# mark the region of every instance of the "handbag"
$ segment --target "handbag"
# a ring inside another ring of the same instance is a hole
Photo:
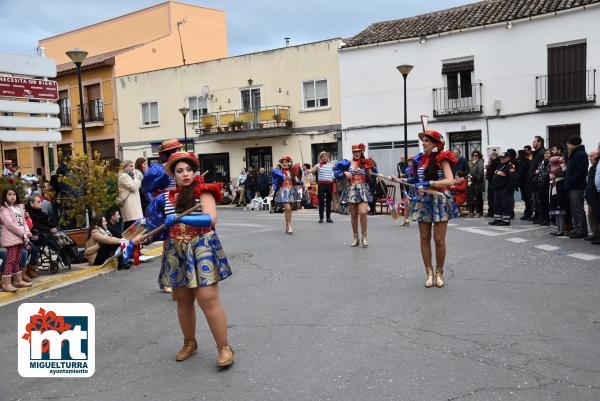
[[[130,192],[125,199],[121,201],[119,197],[117,197],[116,201],[115,199],[115,203],[117,207],[122,208],[127,200],[131,194],[133,192]]]

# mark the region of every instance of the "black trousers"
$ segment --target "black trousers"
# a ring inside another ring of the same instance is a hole
[[[326,183],[319,183],[318,186],[319,211],[319,218],[322,220],[324,216],[324,208],[326,211],[326,218],[330,220],[331,212],[331,205],[333,193],[333,183],[324,184]]]
[[[498,220],[502,220],[506,222],[510,222],[511,214],[513,206],[514,197],[513,196],[513,191],[508,189],[494,189],[494,218]]]
[[[115,252],[119,245],[112,245],[100,244],[100,248],[98,252],[94,261],[94,265],[101,265],[109,258],[114,255]],[[123,264],[122,263],[122,255],[118,257],[119,265]]]
[[[524,201],[525,205],[524,216],[527,217],[531,217],[533,213],[532,202],[532,198],[528,187],[526,182],[522,182],[520,183],[519,184],[519,188],[521,192],[521,199]]]
[[[494,201],[495,203],[495,197],[494,190],[490,184],[489,182],[488,185],[487,195],[488,205],[488,215],[493,216],[495,212]]]
[[[539,202],[539,214],[538,218],[544,221],[549,221],[550,218],[549,213],[549,186],[545,185],[538,185],[538,195],[537,195]]]

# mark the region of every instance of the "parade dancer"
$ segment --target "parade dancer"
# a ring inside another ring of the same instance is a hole
[[[420,237],[420,249],[427,276],[425,284],[427,288],[433,287],[434,281],[432,261],[431,234],[433,225],[433,238],[435,243],[436,257],[435,284],[439,289],[444,286],[443,268],[445,263],[446,249],[445,238],[449,219],[458,217],[459,213],[449,190],[454,181],[452,170],[456,162],[456,158],[453,153],[444,149],[445,142],[439,131],[427,130],[419,134],[424,152],[415,156],[416,169],[415,186],[417,191],[410,206],[411,218],[418,222]]]
[[[146,197],[147,202],[151,203],[156,196],[167,190],[175,189],[176,185],[174,178],[169,176],[164,169],[163,165],[168,159],[171,154],[181,151],[183,147],[179,140],[175,139],[170,139],[162,142],[162,143],[158,150],[158,153],[161,163],[157,163],[152,165],[146,169],[141,185],[142,194]],[[164,287],[159,279],[159,285],[162,290],[167,293],[171,292],[171,287]],[[165,261],[164,256],[165,250],[163,246],[163,264]]]
[[[351,224],[354,237],[350,247],[356,247],[359,245],[358,232],[359,219],[360,221],[362,237],[360,242],[364,248],[368,247],[367,234],[367,217],[368,205],[373,199],[368,183],[374,166],[372,159],[366,159],[364,154],[366,147],[363,143],[352,146],[352,153],[353,157],[351,161],[345,159],[338,162],[334,169],[334,173],[336,180],[347,179],[349,185],[343,195],[343,201],[348,203],[351,216]]]
[[[334,164],[330,162],[328,153],[323,151],[319,155],[319,163],[309,170],[310,173],[317,173],[319,207],[319,223],[323,223],[324,211],[325,213],[327,223],[333,223],[331,216],[331,205],[333,194],[333,179],[334,177],[333,172]]]
[[[297,189],[293,187],[296,185],[302,185],[302,183],[298,176],[299,165],[293,166],[291,156],[283,155],[279,161],[281,165],[281,169],[273,169],[272,174],[272,178],[273,190],[275,194],[274,200],[279,203],[284,205],[285,225],[285,230],[288,235],[293,233],[291,221],[292,219],[292,205],[300,200]]]
[[[219,299],[219,282],[232,274],[231,270],[215,229],[217,214],[216,204],[221,200],[221,184],[205,184],[200,178],[194,176],[199,167],[199,160],[193,153],[177,152],[170,156],[165,165],[165,171],[176,180],[177,188],[158,195],[149,206],[148,215],[151,226],[158,227],[163,224],[167,227],[162,231],[161,236],[165,244],[165,254],[159,278],[164,286],[173,288],[180,325],[184,338],[183,348],[176,354],[176,361],[184,361],[197,352],[198,347],[195,335],[196,322],[195,303],[197,301],[205,316],[218,348],[217,366],[222,368],[231,365],[234,361],[234,353],[228,343],[227,332],[227,320],[224,308]],[[178,217],[183,211],[188,211],[187,215]]]

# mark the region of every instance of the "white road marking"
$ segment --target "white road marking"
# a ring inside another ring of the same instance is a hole
[[[514,238],[508,238],[504,240],[515,243],[521,243],[528,242],[529,240],[522,238],[516,237],[512,237]]]
[[[543,227],[520,226],[502,226],[498,227],[494,226],[488,226],[484,227],[460,227],[456,229],[476,234],[492,237],[510,234],[516,234],[516,233],[540,229]]]
[[[452,223],[448,223],[447,226],[450,227],[454,227],[458,225],[453,223]]]
[[[582,253],[572,253],[574,254],[570,254],[566,255],[568,256],[582,260],[589,261],[600,259],[600,256]]]
[[[535,248],[547,251],[552,251],[556,250],[561,248],[560,247],[546,244],[541,244],[543,245],[538,245],[534,246]]]

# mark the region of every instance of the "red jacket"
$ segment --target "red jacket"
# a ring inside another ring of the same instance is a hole
[[[457,178],[454,185],[450,187],[450,189],[453,195],[456,206],[459,207],[465,202],[467,195],[468,183],[466,179],[462,178]]]

